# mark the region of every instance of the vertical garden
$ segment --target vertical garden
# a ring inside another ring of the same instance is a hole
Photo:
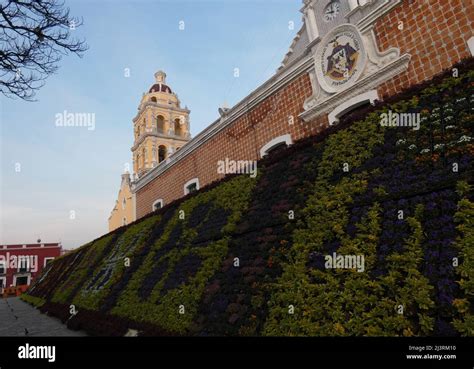
[[[72,328],[85,330],[94,335],[125,335],[131,328],[145,335],[411,336],[439,336],[474,335],[474,201],[472,189],[474,176],[474,61],[468,60],[456,66],[459,74],[455,77],[451,70],[388,100],[347,117],[336,127],[332,127],[319,136],[307,138],[258,162],[258,177],[230,176],[145,217],[89,243],[51,263],[23,298],[43,311],[59,317]],[[364,271],[353,268],[326,268],[326,255],[364,255]],[[420,119],[419,130],[412,127],[384,127],[380,123],[383,113],[408,113]]]

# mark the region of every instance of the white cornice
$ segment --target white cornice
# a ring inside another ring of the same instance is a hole
[[[375,9],[362,19],[358,21],[357,26],[362,34],[366,31],[366,29],[373,25],[379,18],[383,16],[389,12],[395,7],[402,3],[402,0],[385,0],[380,6]]]
[[[225,119],[219,118],[202,131],[191,140],[186,143],[182,148],[171,156],[169,162],[162,162],[137,180],[132,187],[132,191],[135,192],[147,185],[148,183],[184,158],[206,142],[226,127],[230,125],[243,115],[256,106],[262,101],[276,92],[292,80],[313,67],[313,57],[306,52],[298,58],[291,62],[284,68],[280,70],[272,77],[229,110]]]
[[[315,105],[306,111],[300,114],[299,117],[306,122],[310,121],[320,115],[328,112],[334,109],[339,105],[348,100],[364,92],[377,87],[382,83],[394,77],[407,69],[411,57],[408,53],[389,63],[374,73],[369,75],[362,79],[352,86],[342,91]]]
[[[151,107],[160,108],[165,110],[169,110],[177,112],[189,114],[190,110],[188,109],[175,107],[175,106],[157,103],[151,101],[147,101],[142,104],[138,110],[138,112],[134,118],[132,120],[134,123],[139,118],[141,114],[145,111],[147,107]]]

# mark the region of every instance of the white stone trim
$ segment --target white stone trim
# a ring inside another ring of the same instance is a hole
[[[471,53],[471,55],[473,55],[474,57],[474,36],[473,36],[467,40],[467,42],[469,49]]]
[[[197,190],[199,190],[200,186],[199,185],[199,179],[196,177],[186,182],[183,187],[184,193],[185,195],[189,194],[188,186],[195,183],[196,185]]]
[[[261,147],[260,152],[260,157],[267,155],[268,151],[274,147],[282,143],[284,143],[288,146],[292,144],[292,139],[290,134],[286,134],[286,135],[279,136],[275,138],[274,138]]]
[[[44,263],[43,267],[46,267],[47,263],[47,261],[52,260],[56,259],[54,258],[56,257],[45,257],[44,259]]]
[[[136,216],[136,193],[132,193],[132,208],[133,206],[132,215],[133,217],[132,222],[136,220],[137,219]]]
[[[391,11],[395,7],[402,3],[402,0],[384,0],[380,6],[363,18],[356,24],[362,34],[363,32],[372,25],[380,18]]]
[[[380,100],[376,89],[374,89],[355,96],[344,102],[333,110],[328,116],[329,124],[332,125],[339,122],[339,117],[348,112],[358,107],[359,106],[369,102],[373,104],[375,100]]]
[[[153,211],[157,210],[155,209],[155,205],[159,203],[161,204],[161,208],[160,206],[161,209],[164,205],[164,201],[161,197],[160,199],[155,200],[152,205],[152,211]]]
[[[30,285],[31,283],[31,273],[23,273],[19,274],[14,274],[13,277],[13,286],[16,286],[16,282],[17,278],[25,277],[29,278],[27,280],[27,285]]]
[[[373,74],[368,75],[361,79],[354,85],[334,95],[319,103],[311,104],[310,108],[299,115],[302,120],[306,122],[310,121],[318,116],[333,110],[347,100],[369,90],[377,87],[382,83],[405,71],[408,67],[411,58],[410,54],[404,54],[404,55],[389,63],[377,71]]]

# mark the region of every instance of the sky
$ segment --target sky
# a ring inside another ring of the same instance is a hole
[[[73,31],[73,36],[86,41],[89,47],[82,58],[72,55],[65,56],[59,63],[59,70],[49,78],[36,96],[37,101],[31,102],[0,96],[0,244],[47,242],[61,242],[65,249],[75,248],[108,232],[108,218],[117,198],[122,173],[127,163],[132,167],[131,148],[133,140],[132,120],[136,114],[141,95],[153,84],[155,71],[164,70],[167,74],[167,83],[190,110],[191,133],[193,137],[218,118],[218,108],[224,105],[232,107],[275,73],[301,25],[301,0],[93,0],[65,0],[73,16],[83,17],[84,25]],[[56,126],[56,117],[65,111],[72,113],[95,114],[95,128]],[[239,68],[239,76],[235,78],[234,69]]]

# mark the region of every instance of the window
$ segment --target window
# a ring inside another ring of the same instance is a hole
[[[184,186],[184,194],[186,195],[188,194],[196,191],[199,190],[199,182],[198,178],[194,178],[187,182],[186,183]]]
[[[157,132],[160,133],[164,133],[165,129],[165,126],[164,117],[160,115],[158,115],[156,119]]]
[[[6,270],[5,263],[3,262],[1,263],[0,264],[0,274],[6,274]]]
[[[182,124],[180,120],[180,118],[176,118],[174,122],[174,128],[176,137],[177,136],[183,136],[183,133]]]
[[[155,201],[152,205],[152,211],[155,211],[162,208],[164,206],[164,202],[163,199],[159,199]]]
[[[54,257],[45,257],[44,260],[44,266],[48,265],[48,264],[54,260]]]
[[[127,223],[125,216],[124,218],[123,216],[122,224],[124,227]]]
[[[122,205],[122,209],[125,210],[126,206],[126,200],[127,199],[123,198]]]
[[[6,277],[0,277],[0,292],[3,288],[7,287],[6,284]]]
[[[349,5],[351,10],[355,9],[355,8],[364,6],[368,1],[369,0],[349,0]]]
[[[291,135],[290,134],[286,134],[275,138],[270,141],[266,144],[260,149],[260,156],[262,157],[268,154],[273,151],[278,149],[278,150],[285,146],[291,145],[292,143]]]
[[[19,276],[21,277],[16,277],[16,281],[15,285],[17,286],[24,285],[28,285],[29,283],[29,277],[27,276]]]
[[[158,162],[161,162],[166,159],[167,151],[167,150],[166,146],[162,145],[160,145],[158,149]]]
[[[156,97],[152,96],[154,97],[151,97],[150,101],[151,99],[151,101],[156,103],[157,101]]]
[[[356,96],[348,100],[341,104],[328,115],[329,124],[332,125],[338,123],[340,118],[345,115],[360,107],[365,105],[374,103],[375,100],[378,100],[378,94],[376,90],[372,90]]]

